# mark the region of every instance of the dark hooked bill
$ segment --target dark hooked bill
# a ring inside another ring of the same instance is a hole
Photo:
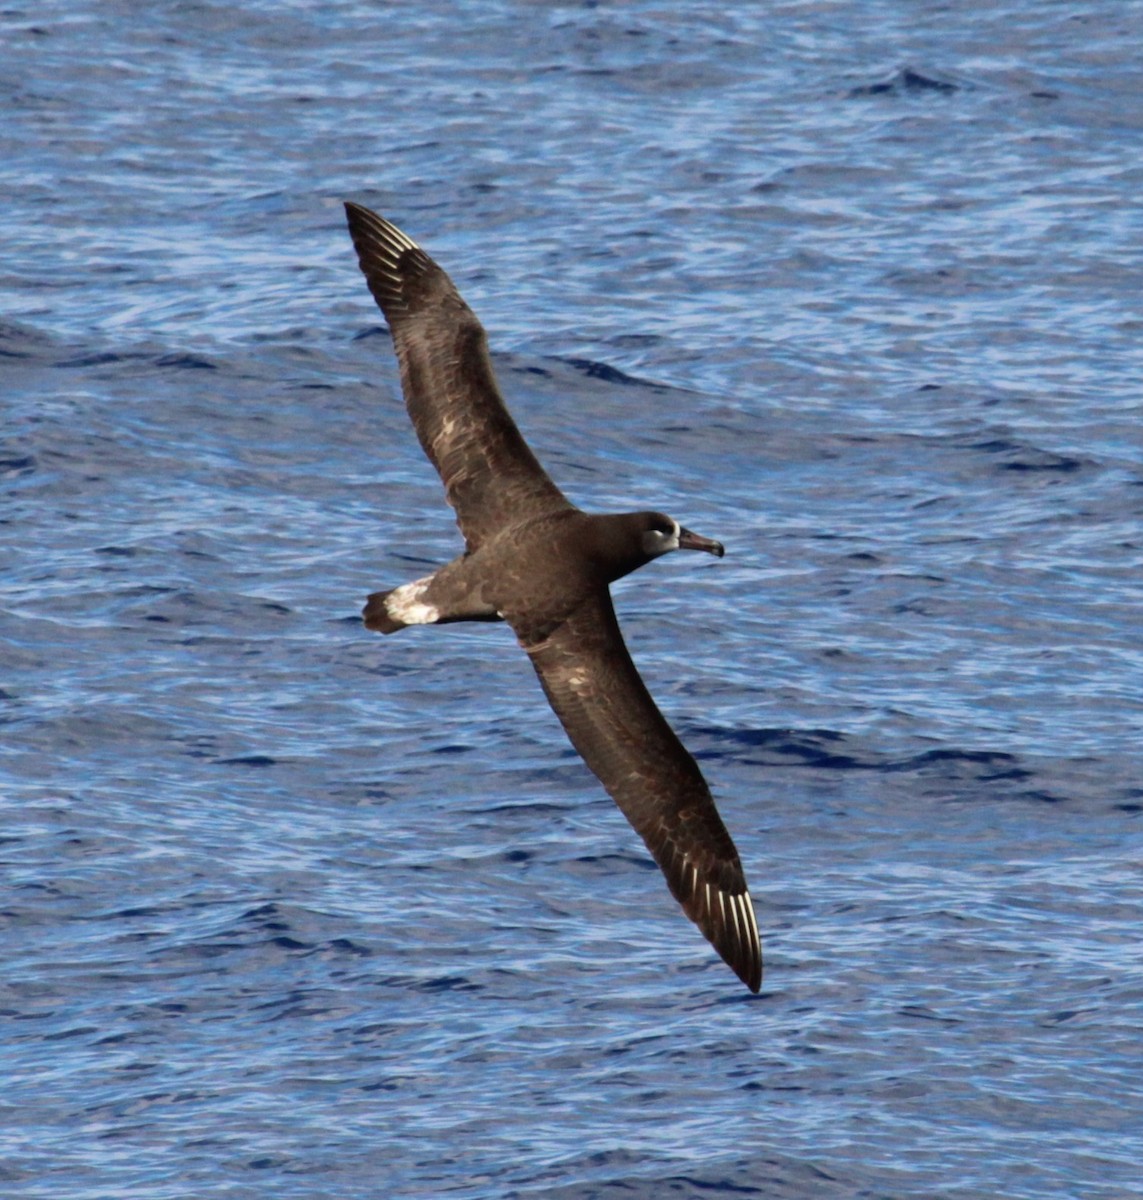
[[[724,556],[725,550],[723,545],[718,541],[701,536],[681,527],[679,535],[679,549],[701,550],[712,554],[720,558]]]

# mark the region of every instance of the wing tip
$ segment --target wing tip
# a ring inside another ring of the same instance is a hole
[[[739,896],[731,897],[732,904],[741,908],[746,927],[740,932],[739,946],[746,951],[744,969],[739,976],[753,994],[760,993],[763,973],[763,959],[761,941],[753,906],[749,891],[744,889]]]
[[[761,990],[763,971],[760,947],[759,952],[754,958],[748,969],[737,973],[739,978],[747,987],[751,993],[757,995]]]
[[[760,993],[763,973],[763,960],[760,936],[751,898],[747,889],[731,892],[708,883],[699,888],[697,884],[697,869],[693,868],[695,885],[684,909],[724,961],[753,994]]]
[[[375,299],[392,328],[394,321],[406,315],[417,303],[421,286],[417,281],[436,272],[443,275],[419,245],[395,225],[370,209],[353,201],[343,201],[349,233],[357,254],[359,266]]]
[[[346,199],[343,203],[346,218],[351,234],[355,240],[359,237],[373,243],[381,243],[388,255],[399,257],[401,252],[412,249],[420,249],[419,245],[393,223],[367,207]]]
[[[712,939],[712,943],[721,956],[751,993],[758,994],[761,989],[763,973],[763,961],[760,940],[746,941],[736,941],[728,945],[724,942]]]

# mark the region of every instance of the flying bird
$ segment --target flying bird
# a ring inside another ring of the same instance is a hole
[[[367,628],[387,635],[408,626],[467,621],[507,621],[529,657],[548,699],[573,745],[644,841],[686,914],[753,993],[761,986],[762,955],[756,918],[738,854],[697,765],[657,708],[624,646],[608,585],[670,551],[684,549],[724,556],[721,543],[694,533],[660,512],[589,515],[572,504],[552,481],[521,435],[498,390],[482,326],[444,271],[411,239],[382,217],[359,205],[346,202],[347,220],[362,272],[390,328],[408,411],[424,452],[440,475],[466,546],[463,554],[424,577],[369,597],[362,614]]]

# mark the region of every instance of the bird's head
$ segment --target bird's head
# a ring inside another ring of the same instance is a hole
[[[674,550],[701,550],[722,558],[725,552],[723,545],[718,541],[701,536],[683,527],[671,517],[657,511],[635,514],[641,523],[641,542],[643,550],[648,560],[655,558]]]

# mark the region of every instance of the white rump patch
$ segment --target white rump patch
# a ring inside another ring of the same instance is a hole
[[[441,615],[437,608],[421,601],[433,577],[429,576],[401,586],[393,590],[385,600],[385,608],[391,618],[407,625],[435,623]]]

